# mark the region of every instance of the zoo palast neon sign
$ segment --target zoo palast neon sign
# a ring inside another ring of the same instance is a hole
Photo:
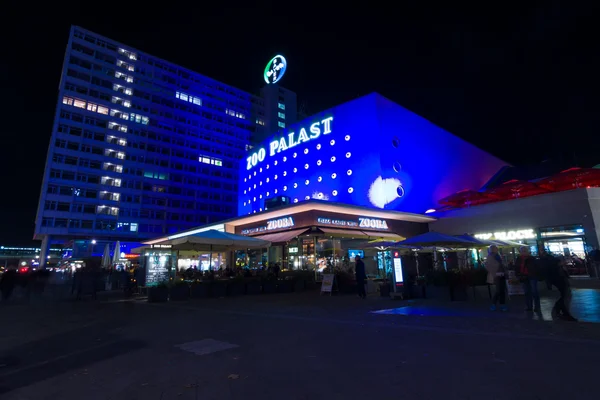
[[[323,135],[329,135],[332,131],[332,125],[333,117],[329,117],[320,121],[314,122],[308,127],[301,127],[297,134],[294,132],[290,132],[283,136],[270,142],[269,145],[269,155],[270,157],[299,145],[316,139]],[[266,149],[262,147],[247,157],[247,170],[249,170],[265,160],[266,156]]]

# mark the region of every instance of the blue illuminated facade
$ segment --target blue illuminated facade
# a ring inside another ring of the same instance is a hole
[[[277,196],[289,196],[293,203],[316,199],[362,206],[423,214],[435,208],[439,199],[466,188],[481,188],[506,163],[383,97],[374,93],[323,112],[292,125],[249,151],[240,166],[239,211],[240,216],[264,211],[265,199]]]

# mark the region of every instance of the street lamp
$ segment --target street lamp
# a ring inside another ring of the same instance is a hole
[[[91,240],[92,247],[91,250],[90,256],[93,256],[93,253],[94,247],[97,242],[94,238],[93,240]]]

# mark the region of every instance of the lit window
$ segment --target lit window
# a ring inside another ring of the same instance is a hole
[[[97,111],[97,112],[101,114],[108,115],[109,111],[108,108],[102,106],[98,106]],[[126,114],[125,117],[127,117]]]
[[[97,110],[97,105],[93,103],[88,103],[87,106],[87,110],[90,111],[96,112]]]
[[[256,124],[263,126],[265,125],[265,122],[262,120],[257,118],[256,120]]]
[[[226,109],[226,114],[242,119],[245,119],[246,117],[244,114],[237,112],[234,110]]]
[[[278,108],[284,110],[285,110],[285,105],[281,103],[278,103]]]
[[[63,104],[69,105],[72,106],[74,101],[74,99],[66,96],[64,96],[63,99]]]
[[[278,117],[282,119],[285,119],[285,114],[281,112],[278,112]]]
[[[285,123],[281,122],[278,122],[278,127],[283,128],[285,128]]]
[[[85,108],[86,106],[86,102],[78,99],[74,99],[74,101],[73,105],[76,107],[81,108]]]
[[[197,105],[202,105],[202,100],[198,97],[190,95],[186,93],[180,92],[176,92],[175,96],[180,100],[190,102]]]

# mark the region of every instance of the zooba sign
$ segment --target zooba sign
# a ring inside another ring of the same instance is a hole
[[[333,117],[329,117],[320,121],[314,122],[310,126],[302,127],[296,132],[290,132],[283,136],[270,142],[269,145],[269,156],[272,157],[278,154],[301,144],[317,139],[322,135],[329,135],[332,131],[332,125]],[[247,164],[247,170],[249,170],[265,160],[267,156],[267,150],[263,147],[254,152],[246,158]]]
[[[279,219],[271,220],[267,221],[267,225],[253,228],[245,229],[241,231],[241,234],[246,235],[254,233],[274,230],[281,229],[290,228],[295,225],[294,221],[292,217],[284,217]]]

